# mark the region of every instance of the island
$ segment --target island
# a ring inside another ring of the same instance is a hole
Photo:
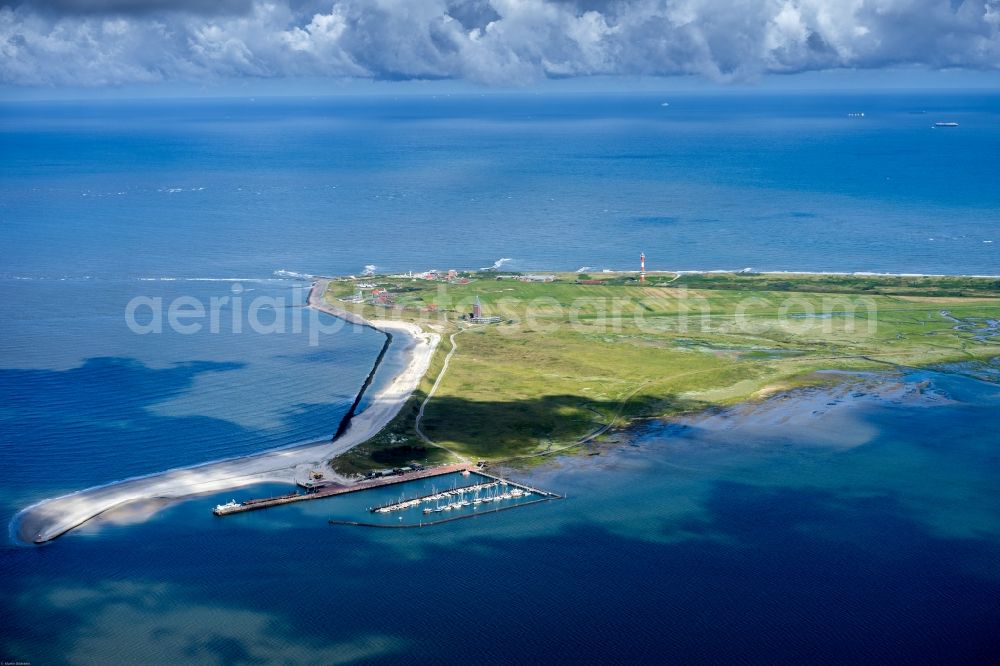
[[[643,272],[578,273],[455,271],[316,278],[308,301],[312,308],[386,334],[386,342],[343,422],[330,425],[332,438],[237,459],[218,461],[116,482],[39,502],[17,514],[13,531],[24,542],[44,543],[102,514],[145,503],[150,510],[181,499],[269,482],[297,485],[312,493],[323,487],[329,495],[366,487],[388,472],[462,469],[536,465],[555,456],[599,452],[603,442],[639,419],[670,418],[769,398],[805,387],[842,382],[846,374],[952,364],[966,372],[997,373],[990,361],[1000,355],[1000,277],[726,272]],[[369,386],[377,386],[364,409],[354,414]],[[398,370],[393,377],[383,377],[386,364]],[[297,494],[274,500],[281,502],[304,498]]]
[[[432,271],[421,274],[371,276],[326,280],[325,299],[373,321],[408,321],[442,337],[428,373],[399,414],[377,436],[334,457],[329,464],[342,476],[411,463],[444,464],[466,459],[522,465],[535,464],[554,454],[593,450],[605,437],[639,419],[666,418],[753,401],[798,388],[844,381],[844,373],[959,363],[983,363],[1000,355],[1000,277],[727,272],[471,273]]]

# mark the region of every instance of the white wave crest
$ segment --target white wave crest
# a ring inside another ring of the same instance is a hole
[[[246,277],[138,277],[138,281],[162,282],[172,282],[176,281],[191,282],[213,282],[236,283],[259,283],[278,282],[279,280],[272,278]]]
[[[304,280],[311,280],[315,278],[313,275],[280,269],[273,272],[274,277],[299,279]]]
[[[203,278],[184,278],[184,281],[199,282],[229,282],[238,283],[263,283],[271,281],[267,279],[246,277],[248,278],[215,278],[211,277]]]
[[[514,260],[511,258],[501,258],[495,261],[493,265],[489,267],[480,268],[479,270],[484,271],[495,271],[499,270],[506,264]]]

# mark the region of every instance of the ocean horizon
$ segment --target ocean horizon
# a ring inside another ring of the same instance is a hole
[[[390,271],[485,267],[504,257],[510,269],[636,268],[640,250],[653,269],[729,269],[998,274],[1000,186],[991,158],[1000,148],[1000,96],[990,92],[940,93],[485,95],[25,103],[0,103],[5,178],[0,189],[6,251],[0,276],[21,278],[270,278],[277,269],[309,274],[361,273],[368,264]],[[960,122],[957,128],[934,128],[938,121]]]

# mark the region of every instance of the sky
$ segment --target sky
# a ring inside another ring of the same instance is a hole
[[[1000,0],[0,0],[0,87],[5,97],[72,91],[99,95],[115,91],[232,91],[322,89],[358,90],[447,86],[496,89],[589,85],[625,87],[663,78],[692,86],[753,86],[775,81],[806,81],[806,86],[855,79],[866,86],[892,85],[899,79],[932,86],[966,81],[972,87],[1000,87]]]

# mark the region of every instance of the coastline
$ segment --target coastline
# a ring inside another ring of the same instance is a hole
[[[865,277],[888,278],[958,278],[981,279],[1000,279],[1000,274],[890,272],[870,270],[844,271],[775,270],[764,270],[724,268],[720,269],[649,269],[644,272],[648,275],[732,275],[793,277],[797,276],[814,277]],[[589,272],[597,276],[605,273],[616,274],[631,274],[638,275],[641,271],[633,268],[619,269],[608,268],[604,269],[591,268]],[[524,272],[544,272],[544,269],[524,269]]]
[[[312,470],[320,466],[329,480],[351,484],[325,465],[329,460],[374,437],[396,416],[427,374],[433,353],[440,341],[439,334],[424,332],[417,324],[378,318],[371,320],[325,301],[324,295],[331,282],[329,278],[314,277],[306,306],[346,322],[382,333],[387,339],[352,404],[338,425],[332,439],[299,444],[241,457],[215,461],[117,481],[42,501],[19,512],[11,522],[11,532],[18,541],[40,543],[51,540],[104,513],[126,506],[133,509],[144,502],[161,506],[185,498],[268,482],[292,485],[306,478]],[[386,353],[399,354],[401,371],[371,398],[362,413],[354,414],[383,364]],[[626,424],[618,424],[625,398],[612,421],[578,441],[561,449],[504,458],[502,462],[547,455],[576,447],[613,428],[623,429],[636,419],[626,419]]]
[[[416,325],[403,322],[371,322],[361,317],[326,304],[323,299],[328,280],[316,279],[310,292],[308,306],[357,325],[365,326],[387,334],[387,342],[348,414],[352,414],[377,371],[391,341],[394,352],[403,355],[404,369],[375,395],[366,409],[341,423],[334,438],[276,449],[244,457],[214,461],[116,481],[41,501],[22,510],[13,518],[11,533],[21,542],[38,544],[50,541],[100,515],[125,505],[152,500],[171,501],[268,482],[295,484],[298,472],[317,466],[372,437],[394,418],[425,375],[439,340],[439,335],[424,332]],[[331,470],[324,470],[328,477],[334,476]]]

